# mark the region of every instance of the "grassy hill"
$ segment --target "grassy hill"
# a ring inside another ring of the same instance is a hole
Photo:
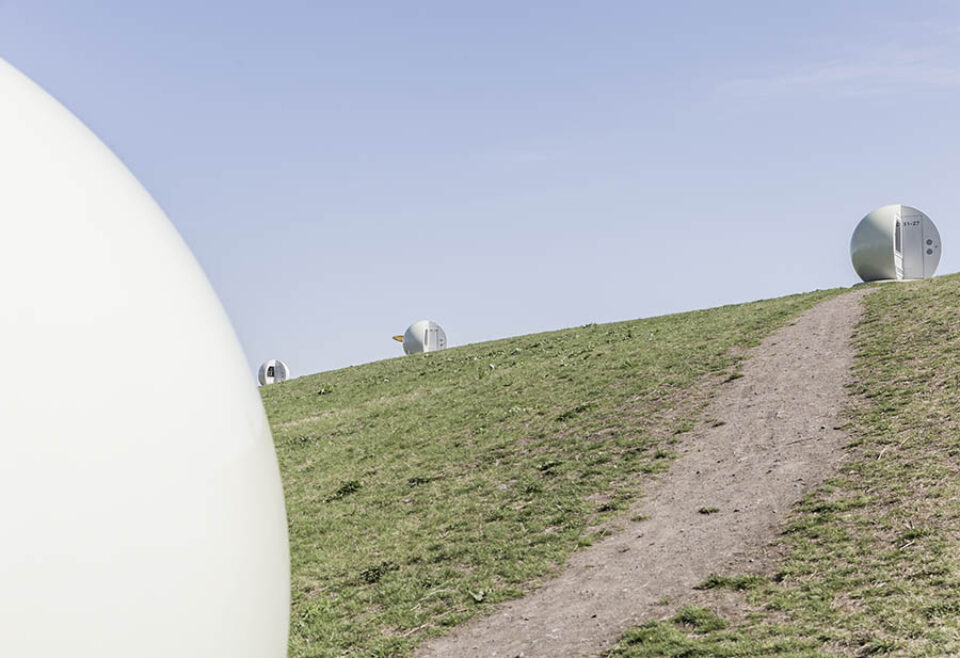
[[[290,526],[293,598],[291,656],[405,655],[426,637],[436,635],[504,600],[522,595],[561,566],[570,553],[608,531],[604,525],[641,494],[646,476],[668,467],[677,437],[701,421],[712,391],[734,377],[743,351],[810,306],[842,291],[834,290],[637,321],[584,327],[463,347],[313,375],[262,389],[283,473]],[[643,646],[632,635],[624,644],[626,653]],[[670,625],[656,632],[683,632]]]
[[[668,621],[647,624],[628,633],[611,656],[771,656],[871,655],[928,656],[960,655],[960,344],[960,277],[954,275],[923,282],[885,285],[865,298],[866,316],[857,332],[856,382],[852,392],[855,408],[850,424],[852,460],[841,473],[805,498],[794,510],[773,552],[785,556],[763,574],[716,574],[703,584],[703,603],[680,610]],[[732,612],[726,594],[725,614],[718,614],[720,595],[736,590]]]

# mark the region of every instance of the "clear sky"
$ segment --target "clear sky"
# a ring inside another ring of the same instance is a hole
[[[590,323],[629,319],[850,284],[857,280],[848,259],[849,237],[859,218],[875,207],[895,202],[916,206],[934,218],[945,244],[939,273],[960,271],[960,2],[779,2],[503,1],[323,2],[0,0],[0,54],[51,92],[109,144],[161,204],[192,248],[222,298],[253,367],[269,358],[283,358],[298,375],[402,354],[390,337],[422,317],[440,321],[453,345]]]

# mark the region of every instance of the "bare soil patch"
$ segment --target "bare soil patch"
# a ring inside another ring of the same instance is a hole
[[[645,521],[622,521],[622,531],[573,556],[562,574],[528,596],[501,606],[494,614],[471,623],[421,648],[418,656],[452,656],[543,657],[593,655],[613,645],[624,630],[640,622],[670,616],[677,606],[696,599],[695,587],[713,573],[746,568],[757,571],[771,558],[765,552],[791,504],[837,469],[847,456],[843,448],[848,438],[842,427],[853,355],[852,332],[862,312],[860,298],[870,290],[859,289],[820,304],[773,334],[753,351],[737,377],[728,379],[705,415],[713,420],[684,439],[680,457],[626,518],[644,514]]]

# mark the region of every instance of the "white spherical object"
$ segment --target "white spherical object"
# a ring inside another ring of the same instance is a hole
[[[272,359],[262,364],[259,369],[258,374],[258,380],[261,386],[285,381],[290,378],[290,372],[289,368],[283,361]]]
[[[409,326],[403,337],[403,348],[406,354],[413,354],[441,350],[447,348],[447,339],[444,331],[437,323],[429,320],[420,320]]]
[[[852,236],[850,246],[852,265],[863,281],[923,279],[933,277],[941,257],[941,240],[937,228],[928,216],[915,208],[900,204],[882,206],[871,212],[860,221]]]
[[[0,329],[9,376],[0,383],[0,655],[21,658],[280,658],[286,656],[289,607],[289,562],[283,494],[269,426],[232,327],[201,269],[160,208],[118,159],[82,123],[28,79],[0,59],[0,238],[5,250],[0,262]]]

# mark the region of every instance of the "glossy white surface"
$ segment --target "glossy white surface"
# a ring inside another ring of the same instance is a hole
[[[282,488],[268,424],[233,330],[205,276],[163,212],[118,159],[66,109],[0,59],[0,257],[0,332],[10,373],[0,384],[0,655],[21,658],[279,658],[286,655],[289,602],[289,564]]]
[[[447,348],[447,339],[444,331],[437,323],[429,320],[422,320],[414,323],[405,331],[403,338],[403,347],[406,354],[411,354],[441,350]]]
[[[937,228],[928,216],[915,208],[900,204],[893,204],[876,209],[865,216],[857,225],[851,239],[850,250],[853,267],[863,281],[918,279],[933,277],[941,257],[941,240]]]
[[[259,369],[258,374],[258,380],[261,386],[285,381],[290,378],[290,371],[288,366],[283,361],[272,359],[262,364]]]

